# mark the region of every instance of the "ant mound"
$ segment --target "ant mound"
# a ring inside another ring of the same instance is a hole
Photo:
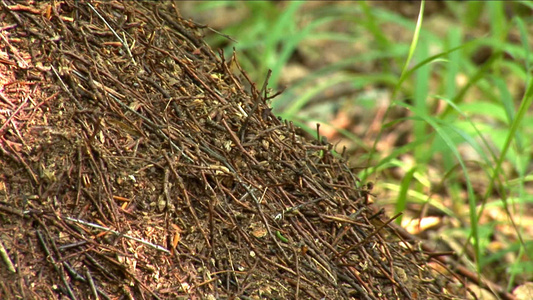
[[[4,0],[0,3],[2,50],[0,61],[1,100],[0,157],[0,212],[1,244],[0,293],[2,299],[153,299],[215,299],[228,298],[261,299],[452,299],[468,293],[452,272],[437,271],[430,264],[431,256],[415,242],[400,234],[387,218],[368,203],[369,185],[360,182],[329,144],[303,138],[292,124],[274,117],[269,106],[265,83],[261,88],[248,80],[234,55],[230,62],[215,53],[202,41],[201,26],[180,18],[172,3],[139,1],[30,1],[26,3]]]

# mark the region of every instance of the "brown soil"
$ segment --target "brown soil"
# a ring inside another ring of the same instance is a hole
[[[445,275],[430,266],[428,250],[393,227],[387,218],[366,201],[372,184],[360,183],[331,145],[303,138],[291,123],[277,119],[269,110],[267,89],[248,81],[235,58],[226,63],[203,42],[198,24],[181,19],[173,4],[165,2],[97,1],[16,2],[5,0],[1,2],[0,105],[0,265],[0,299],[221,299],[225,298],[260,299],[462,299],[469,293],[450,271]]]

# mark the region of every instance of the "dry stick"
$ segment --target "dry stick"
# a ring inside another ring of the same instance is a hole
[[[296,212],[305,206],[316,203],[320,201],[325,199],[325,197],[321,197],[314,199],[288,208],[283,211],[282,212],[275,215],[274,218],[276,220],[282,219],[286,214],[289,214],[293,212]]]
[[[222,97],[212,89],[209,85],[205,84],[189,67],[189,66],[180,59],[171,53],[161,48],[159,48],[155,46],[147,44],[144,45],[147,47],[152,48],[162,53],[171,58],[182,68],[186,71],[186,72],[191,78],[199,83],[205,89],[219,101],[224,104],[227,104],[227,100]]]
[[[247,287],[246,283],[251,276],[253,271],[255,270],[259,262],[259,259],[255,259],[254,265],[247,271],[245,276],[241,284],[242,286],[235,295],[237,297],[238,297],[244,293],[246,287]],[[226,246],[227,248],[227,245]],[[228,250],[229,252],[229,249]]]
[[[168,15],[162,11],[159,11],[158,14],[175,29],[182,35],[187,39],[197,48],[199,48],[203,50],[212,60],[216,60],[216,59],[215,55],[205,48],[204,45],[200,45],[200,44],[196,38],[184,30],[183,31],[183,26],[179,26],[181,25],[174,21],[174,18]],[[218,33],[217,31],[207,26],[202,26],[199,28],[204,28],[206,27],[211,30]],[[189,20],[186,21],[189,22],[195,25],[196,26],[200,25]],[[225,37],[233,41],[229,36],[219,33],[220,34]],[[177,17],[181,20],[183,18],[179,17]]]
[[[77,230],[80,229],[87,233],[87,230],[83,227],[76,227],[79,229],[72,229],[70,225],[66,223],[65,219],[58,217],[57,213],[53,216],[47,215],[42,212],[25,211],[25,213],[29,214],[32,216],[40,216],[53,222],[57,225],[61,225],[62,230],[66,231],[74,237],[83,241],[91,245],[91,248],[88,250],[91,250],[98,247],[102,248],[107,251],[113,250],[120,255],[127,256],[128,254],[116,249],[112,249],[112,248],[106,245],[100,244],[93,239],[86,237]],[[76,244],[65,245],[68,248],[74,246]],[[57,222],[59,218],[61,222]],[[61,246],[57,248],[61,250]]]
[[[105,19],[90,3],[86,3],[104,23],[111,31],[115,36],[121,43],[130,57],[134,65],[137,65],[129,48],[125,40],[121,39],[120,37]]]
[[[353,279],[355,278],[362,286],[363,287],[357,286],[360,287],[355,289],[362,293],[364,287],[364,291],[369,291],[364,295],[369,296],[371,296],[373,300],[374,298],[373,290],[372,288],[368,286],[367,282],[360,277],[360,272],[353,267],[352,266],[348,266],[345,270],[354,277],[354,278],[350,278],[349,276],[344,274],[340,272],[337,274],[340,279],[344,280],[344,282],[351,285],[355,288],[356,287],[351,284],[356,280]],[[343,256],[342,260],[346,259]],[[368,256],[364,256],[365,258]],[[361,290],[358,289],[360,288]]]
[[[1,153],[9,157],[14,161],[19,163],[23,165],[23,166],[29,174],[32,180],[35,185],[38,185],[39,183],[36,176],[31,168],[26,162],[20,155],[17,151],[13,149],[9,143],[7,143],[3,137],[0,137],[0,141],[4,142],[5,144],[13,154],[7,151],[3,148],[1,142],[0,145],[0,153]]]
[[[26,212],[24,212],[18,209],[8,206],[6,206],[2,203],[0,203],[0,210],[1,210],[8,213],[14,214],[22,218],[25,217]]]
[[[69,96],[72,99],[79,110],[83,110],[84,108],[79,102],[64,82],[59,74],[53,65],[51,65],[51,68],[53,72],[56,76],[57,78],[60,82],[63,89]]]
[[[186,159],[190,162],[194,164],[194,160],[187,155],[183,150],[174,143],[172,139],[165,134],[160,128],[159,126],[143,115],[136,111],[131,108],[127,105],[121,101],[113,94],[109,93],[109,97],[121,106],[134,114],[145,121],[149,125],[148,127],[153,130],[156,134],[169,142],[171,146],[175,149]],[[88,81],[86,77],[73,70],[71,71],[82,79]],[[95,82],[96,86],[103,86],[101,83]],[[66,86],[63,84],[68,93],[72,95]],[[58,77],[60,75],[56,74]],[[76,99],[73,96],[71,97]]]
[[[259,105],[261,102],[262,94],[267,92],[266,91],[266,90],[272,71],[269,69],[266,77],[260,92],[257,94],[254,100],[255,102],[254,106],[250,112],[249,112],[247,117],[245,121],[241,127],[238,133],[238,137],[240,137],[240,140],[244,142],[244,136],[248,125],[251,118],[256,112],[259,107]],[[254,85],[252,85],[253,89]]]
[[[37,230],[36,232],[41,245],[45,251],[47,260],[49,260],[51,263],[53,267],[59,275],[63,282],[67,291],[66,291],[70,298],[75,300],[76,298],[71,288],[69,283],[66,279],[65,277],[63,268],[58,267],[63,266],[56,262],[56,261],[50,250],[49,250],[45,240],[40,230]],[[40,220],[36,218],[37,222],[46,230],[46,228],[44,224]]]
[[[112,208],[107,201],[101,201],[100,197],[98,202],[86,189],[84,189],[88,197],[93,201],[95,206],[101,215],[104,220],[111,222],[117,223],[116,215]],[[91,151],[86,151],[91,162],[90,166],[94,174],[98,175],[97,177],[100,181],[101,184],[97,186],[98,191],[97,192],[98,197],[102,196],[101,189],[103,187],[108,195],[108,198],[112,199],[112,196],[106,188],[105,190],[106,184],[102,173],[103,168],[99,166],[94,156]],[[101,209],[99,204],[104,204],[104,206],[107,210],[113,221],[110,221]],[[84,140],[90,144],[90,142],[86,139]],[[87,145],[88,149],[91,145]],[[97,160],[101,163],[101,159]]]
[[[217,200],[216,193],[213,188],[209,184],[205,176],[205,172],[201,171],[202,176],[206,187],[209,187],[209,189],[212,193],[208,202],[209,216],[208,222],[209,222],[210,239],[211,243],[209,244],[214,245],[215,243],[215,228],[214,217],[213,217],[215,213],[214,210],[214,204]],[[212,246],[210,249],[210,255],[214,254],[214,250]],[[230,256],[231,258],[231,253]]]
[[[368,294],[363,288],[355,283],[353,279],[346,275],[340,273],[338,274],[339,278],[340,278],[349,285],[353,287],[354,289],[358,291],[365,300],[375,300],[376,298],[372,295]],[[360,277],[356,275],[361,283],[365,284],[364,283]]]
[[[232,172],[239,183],[253,199],[262,220],[265,225],[269,235],[276,245],[278,247],[285,257],[286,261],[290,261],[289,257],[281,246],[278,242],[271,230],[268,222],[261,208],[260,203],[261,201],[257,198],[252,190],[245,184],[243,180],[227,160],[223,156],[219,154],[215,151],[207,147],[204,142],[200,142],[203,144],[199,148],[210,154],[215,158],[221,162]]]
[[[244,149],[240,141],[233,131],[230,129],[225,119],[222,119],[221,121],[224,126],[229,134],[231,136],[230,137],[237,146],[250,160],[256,164],[258,164],[257,160],[250,154]]]
[[[308,236],[302,232],[305,232],[298,222],[292,221],[291,227],[302,236],[308,240],[306,244],[311,248],[308,249],[309,255],[312,258],[319,261],[318,265],[323,265],[323,267],[330,275],[335,281],[336,279],[331,273],[332,265],[326,262],[327,257],[315,244],[319,243],[327,247],[335,254],[337,253],[335,249],[331,248],[331,246],[312,228],[314,235],[307,234]],[[329,266],[326,270],[325,266]],[[303,218],[304,220],[307,218]],[[305,223],[308,224],[308,222]]]
[[[78,156],[77,154],[79,167],[78,170],[78,177],[76,191],[77,189],[76,195],[75,206],[78,207],[81,195],[81,191],[83,171],[82,169],[84,164],[83,163],[83,155],[82,146],[78,144],[78,150],[77,148]]]
[[[1,238],[0,240],[0,255],[5,263],[6,263],[8,270],[14,273],[16,273],[16,270],[3,244]]]
[[[94,197],[86,188],[82,188],[82,190],[85,195],[92,203],[94,207],[97,211],[101,218],[107,223],[112,223],[112,221],[108,219],[106,215],[103,211],[101,206],[101,202],[97,201]]]
[[[318,271],[318,270],[305,261],[302,262],[302,263],[305,267],[313,272],[323,279],[323,280],[327,282],[332,286],[336,288],[338,288],[338,285],[335,279],[334,278],[330,278],[331,276],[332,275],[328,272],[327,272],[330,277],[327,276]],[[316,264],[316,259],[315,262]]]
[[[398,213],[386,222],[385,222],[377,228],[369,235],[357,244],[347,248],[347,249],[340,254],[336,256],[336,259],[340,259],[339,258],[344,256],[350,251],[360,246],[365,243],[372,237],[378,233],[381,229],[385,227],[390,223],[400,216],[403,213]]]
[[[121,229],[122,222],[118,222],[117,216],[118,214],[117,207],[117,203],[113,199],[112,184],[109,180],[109,175],[105,172],[100,171],[106,169],[102,156],[100,155],[98,158],[100,165],[98,169],[100,177],[100,179],[102,182],[101,188],[103,189],[107,195],[105,198],[105,202],[106,202],[112,218],[117,229]]]
[[[394,260],[389,250],[389,247],[383,247],[383,252],[379,252],[377,258],[374,257],[377,263],[378,262],[377,266],[381,271],[384,275],[384,276],[388,278],[390,282],[399,287],[406,297],[411,298],[410,294],[402,283],[402,281],[398,279],[395,273],[393,264]],[[382,246],[386,243],[380,235],[377,235],[377,238],[380,242]],[[386,258],[390,265],[386,266],[382,259],[381,254],[383,254]],[[407,242],[405,245],[411,253],[415,253]],[[388,273],[387,270],[391,270]]]
[[[243,88],[230,70],[228,65],[226,62],[223,49],[219,49],[219,55],[221,59],[221,67],[233,82],[234,86],[236,86],[242,94],[244,94],[244,90]],[[230,65],[232,60],[233,61],[235,57],[235,53],[234,51],[230,60]]]
[[[106,232],[110,232],[120,237],[125,237],[132,240],[142,243],[151,247],[157,250],[170,254],[170,251],[163,247],[158,245],[156,245],[142,239],[118,232],[109,228],[92,223],[81,220],[68,217],[59,217],[66,220],[91,227],[106,231]]]
[[[92,277],[88,268],[85,266],[84,268],[85,274],[89,283],[90,288],[92,293],[96,300],[99,300],[99,298],[97,290]]]
[[[110,262],[120,268],[120,269],[123,273],[131,278],[133,278],[136,282],[141,288],[135,285],[132,285],[133,287],[138,289],[141,293],[143,292],[142,288],[143,289],[147,291],[156,299],[160,299],[153,291],[149,290],[145,283],[139,280],[131,271],[126,268],[128,267],[107,255],[99,254],[101,258],[106,260],[106,261]],[[128,295],[130,299],[134,299],[134,297],[130,294]],[[142,299],[144,299],[144,295],[141,295]]]
[[[311,293],[306,287],[302,287],[302,290],[310,297],[315,300],[326,299],[325,296],[324,298],[325,293],[322,293],[320,297],[318,297],[314,294]],[[286,281],[290,284],[297,287],[298,289],[299,282],[294,280],[290,278],[285,278]],[[298,299],[298,295],[297,296],[296,294],[295,299]]]
[[[385,262],[378,260],[378,266],[381,270],[381,273],[385,275],[389,280],[390,282],[399,287],[401,291],[408,299],[412,299],[411,293],[410,293],[408,288],[405,285],[403,280],[399,279],[394,270],[394,266],[388,273],[387,271],[387,267],[392,267],[390,266],[385,265]],[[392,264],[393,263],[393,259],[389,257],[388,261]]]
[[[175,168],[167,154],[164,151],[163,154],[176,180],[177,180],[178,186],[184,197],[186,201],[188,207],[196,223],[196,224],[204,237],[205,240],[210,249],[212,249],[212,246],[210,240],[207,235],[204,231],[201,225],[198,217],[190,201],[187,190],[185,188],[183,181],[177,172]]]
[[[278,268],[284,269],[286,271],[291,274],[296,276],[297,274],[292,270],[284,266],[274,262],[265,257],[262,253],[258,252],[256,248],[256,244],[252,242],[249,238],[249,237],[240,227],[236,225],[234,221],[234,217],[230,219],[231,223],[237,230],[240,234],[246,241],[253,251],[258,255],[261,260],[261,261],[265,261],[270,264]],[[308,279],[305,277],[301,277],[301,279],[311,286],[314,286],[314,282],[312,280]],[[233,195],[231,196],[235,199],[236,199]]]
[[[297,300],[299,295],[300,287],[300,275],[301,277],[299,266],[299,256],[297,250],[293,248],[294,255],[295,259],[295,267],[297,275],[297,279],[295,295],[295,299]]]
[[[4,35],[1,31],[0,34],[1,39],[7,44],[7,45],[11,51],[12,54],[11,54],[15,59],[17,61],[17,65],[19,69],[28,69],[29,67],[28,63],[22,57],[16,47],[12,46],[9,42],[9,41]],[[9,11],[10,11],[10,9],[6,9]]]
[[[303,230],[300,226],[298,222],[294,221],[291,226],[296,232],[300,234],[300,236],[304,237],[308,240],[307,245],[312,248],[308,250],[309,254],[314,260],[318,260],[317,264],[322,266],[323,269],[332,277],[335,282],[335,287],[336,285],[337,278],[332,275],[331,269],[331,265],[326,262],[324,258],[326,255],[319,249],[315,245],[312,238],[309,238],[310,235]],[[304,222],[308,224],[314,233],[315,234],[314,238],[317,238],[324,246],[329,246],[329,244],[323,240],[309,223],[307,219],[303,218]],[[337,253],[335,249],[331,249],[333,253]],[[330,270],[325,269],[326,264]],[[305,265],[309,267],[306,263]],[[320,255],[316,254],[319,253]]]
[[[25,97],[25,99],[9,117],[6,121],[0,128],[0,133],[4,128],[18,113],[25,105],[27,102],[29,98],[29,96],[27,97]]]
[[[98,268],[102,273],[116,281],[120,280],[112,273],[107,269],[100,263],[91,255],[88,253],[86,253],[85,256],[90,263]],[[101,254],[94,252],[99,255]]]

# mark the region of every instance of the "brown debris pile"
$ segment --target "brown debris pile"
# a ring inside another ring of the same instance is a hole
[[[267,105],[266,92],[250,83],[252,92],[245,90],[246,74],[233,75],[239,68],[235,59],[226,63],[203,42],[196,24],[181,19],[171,2],[89,1],[20,2],[1,0],[0,107],[0,232],[1,238],[0,299],[124,299],[219,299],[223,298],[320,299],[452,299],[453,280],[430,269],[427,256],[414,244],[405,242],[367,202],[368,185],[360,183],[329,145],[301,138],[291,124],[275,118]]]

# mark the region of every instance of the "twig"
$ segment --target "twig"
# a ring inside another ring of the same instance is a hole
[[[0,131],[1,133],[4,128],[18,113],[25,105],[29,98],[30,97],[25,97],[24,101],[20,104],[17,108],[9,117],[6,121],[0,128]]]
[[[305,206],[316,203],[320,201],[325,199],[325,197],[321,197],[314,199],[300,204],[295,206],[290,207],[283,211],[284,212],[279,213],[274,216],[274,220],[281,220],[285,215],[298,210]]]
[[[1,238],[0,240],[0,255],[7,266],[9,271],[16,273],[16,270],[3,244]]]
[[[81,224],[95,228],[110,232],[118,236],[122,236],[130,239],[144,244],[156,249],[157,250],[170,254],[170,251],[163,247],[158,245],[156,245],[142,239],[138,238],[125,234],[116,231],[97,224],[91,223],[77,219],[72,218],[68,217],[66,217],[63,219],[73,222]]]
[[[115,31],[100,13],[89,3],[86,4],[97,14],[97,15],[105,24],[111,31],[115,36],[121,43],[130,57],[134,65],[137,65],[129,48],[127,44]]]
[[[89,283],[89,285],[91,289],[91,291],[94,296],[96,300],[99,300],[99,298],[98,294],[97,289],[94,282],[91,274],[88,268],[86,266],[85,269],[85,274]]]
[[[161,131],[160,127],[151,120],[146,117],[138,112],[134,110],[120,100],[113,94],[109,93],[109,97],[121,106],[134,114],[145,121],[156,134],[163,138],[167,140],[173,148],[179,151],[182,156],[186,158],[189,162],[193,163],[195,161],[187,155],[183,150],[174,143],[172,139],[166,135],[163,131]],[[74,70],[71,71],[85,81],[89,81],[89,79]],[[102,87],[105,86],[98,82],[93,80],[93,83],[97,86]],[[70,94],[70,92],[63,83],[64,86]],[[59,76],[58,74],[55,75]],[[55,68],[54,71],[55,73]]]
[[[65,272],[64,272],[63,268],[60,268],[61,264],[57,263],[56,259],[54,257],[48,247],[43,235],[40,230],[37,230],[36,232],[41,245],[45,251],[47,259],[47,261],[48,259],[56,271],[60,276],[64,284],[70,299],[77,299],[75,296],[69,283],[66,279],[64,275]],[[44,224],[39,220],[37,220],[42,226],[46,228]]]
[[[337,259],[344,256],[350,251],[360,246],[365,243],[372,237],[378,233],[380,232],[380,230],[387,226],[390,223],[402,214],[403,213],[398,213],[387,221],[382,224],[377,228],[369,235],[368,236],[358,243],[349,247],[344,251],[338,255],[337,254]]]
[[[14,150],[8,142],[2,137],[0,137],[0,141],[4,143],[9,149],[13,153],[11,153],[7,151],[2,147],[2,143],[0,143],[0,153],[5,155],[9,157],[14,161],[22,164],[31,177],[32,180],[34,184],[38,185],[38,180],[36,175],[31,168],[26,162],[20,155],[18,151]]]
[[[196,213],[194,208],[191,203],[188,192],[185,187],[185,185],[183,181],[174,167],[171,160],[170,159],[166,153],[163,153],[164,156],[170,168],[170,169],[174,176],[177,181],[177,185],[179,188],[187,204],[187,206],[196,223],[196,224],[204,237],[209,248],[212,249],[211,245],[210,240],[207,236],[200,223],[200,221]]]
[[[238,132],[238,137],[240,138],[241,142],[244,142],[244,138],[247,127],[251,118],[255,113],[259,107],[260,102],[261,98],[265,98],[267,96],[262,96],[263,93],[266,93],[266,91],[270,77],[271,77],[272,71],[269,69],[266,77],[260,92],[257,95],[254,100],[255,102],[254,106],[248,115],[248,116]]]

